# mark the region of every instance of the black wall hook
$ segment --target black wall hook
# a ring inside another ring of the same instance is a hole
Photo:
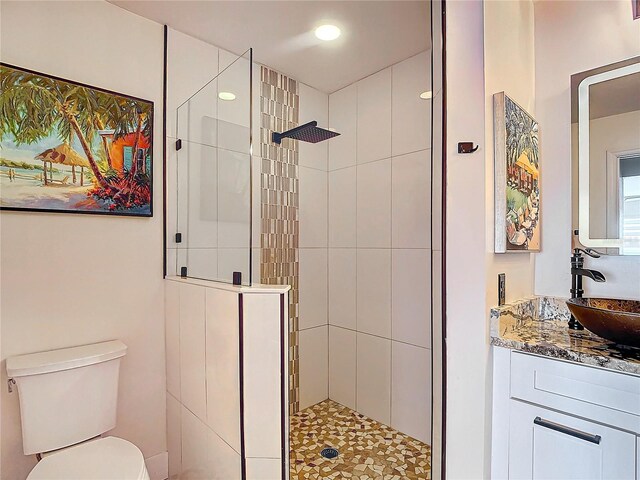
[[[474,148],[474,142],[459,142],[458,145],[458,153],[465,154],[472,153],[478,150],[479,146],[476,145]]]

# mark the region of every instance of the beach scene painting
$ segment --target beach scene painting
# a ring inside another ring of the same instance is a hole
[[[539,252],[541,246],[540,211],[540,169],[539,146],[539,126],[536,120],[503,92],[494,95],[495,215],[495,253],[520,252]]]
[[[152,216],[153,129],[153,103],[148,101],[5,64],[0,64],[0,209],[10,210],[85,213],[137,216]]]

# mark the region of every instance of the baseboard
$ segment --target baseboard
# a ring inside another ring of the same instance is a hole
[[[164,480],[168,479],[168,452],[163,452],[156,455],[145,459],[145,463],[151,480]]]

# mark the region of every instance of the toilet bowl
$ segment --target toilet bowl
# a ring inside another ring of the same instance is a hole
[[[133,444],[123,439],[115,437],[106,437],[97,440],[70,447],[44,457],[34,468],[28,476],[26,480],[150,480],[141,451]]]

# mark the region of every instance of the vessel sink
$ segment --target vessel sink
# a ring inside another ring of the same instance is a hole
[[[577,298],[567,300],[567,306],[576,319],[588,330],[603,338],[613,341],[619,344],[631,346],[640,347],[640,301],[597,298]]]

